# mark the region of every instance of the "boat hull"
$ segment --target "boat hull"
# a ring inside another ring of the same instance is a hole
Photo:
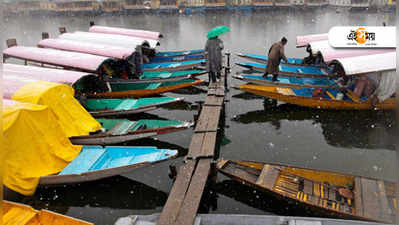
[[[175,90],[192,86],[197,85],[198,85],[204,82],[205,81],[199,80],[194,80],[196,81],[182,83],[170,86],[164,86],[154,89],[129,90],[106,92],[93,94],[89,94],[87,95],[88,97],[97,98],[137,98],[159,94]]]
[[[278,92],[278,87],[263,86],[257,85],[240,85],[239,88],[244,91],[259,95],[288,103],[305,107],[320,109],[341,110],[393,110],[396,106],[395,99],[391,98],[387,100],[382,103],[375,105],[374,109],[370,103],[371,102],[365,102],[359,103],[341,100],[335,100],[314,98],[292,95],[285,95]]]
[[[276,78],[279,80],[275,81],[272,81],[271,78],[264,78],[260,76],[246,75],[233,75],[233,79],[234,78],[255,84],[267,86],[283,87],[294,88],[330,88],[336,86],[334,82],[320,78],[302,78],[298,79],[293,77],[288,77]],[[310,82],[308,84],[306,81],[306,79],[313,79],[308,81]],[[315,79],[319,79],[320,80],[315,80]]]

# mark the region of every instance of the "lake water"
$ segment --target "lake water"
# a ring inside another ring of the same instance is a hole
[[[221,158],[263,161],[348,173],[390,180],[395,180],[395,150],[393,128],[393,114],[389,112],[352,112],[312,110],[275,102],[231,88],[227,100],[224,132],[225,136],[220,152]],[[384,21],[389,25],[395,25],[395,14],[389,14],[361,12],[353,13],[346,10],[318,9],[308,11],[278,10],[253,13],[217,13],[187,16],[177,15],[136,15],[87,17],[83,16],[57,17],[22,17],[5,19],[2,23],[3,30],[0,35],[1,46],[5,49],[5,40],[9,38],[17,38],[19,45],[31,46],[37,44],[43,31],[49,32],[51,37],[58,36],[58,27],[66,27],[68,31],[88,30],[89,20],[99,25],[146,29],[160,31],[165,35],[158,50],[194,49],[203,48],[207,31],[218,25],[228,25],[232,32],[222,36],[226,51],[233,53],[232,62],[245,61],[233,55],[240,52],[264,54],[270,46],[284,35],[289,40],[286,49],[287,57],[305,57],[304,48],[295,48],[295,36],[300,35],[328,32],[329,28],[336,25],[381,25]],[[168,176],[168,165],[173,163],[179,166],[187,152],[193,129],[160,136],[156,140],[150,139],[128,143],[126,145],[152,145],[179,150],[181,155],[177,159],[165,162],[146,168],[142,168],[124,176],[73,186],[39,189],[34,197],[23,199],[26,203],[90,221],[98,225],[113,224],[118,217],[134,214],[149,214],[161,212],[173,183]],[[208,190],[200,207],[200,212],[207,213],[310,215],[305,212],[293,211],[283,205],[270,201],[266,196],[231,180],[219,174],[217,184]],[[185,97],[185,103],[157,110],[140,117],[191,120],[196,113],[196,102],[204,100],[206,95],[206,85],[166,94],[166,96]],[[229,79],[229,86],[233,87],[243,82]],[[233,66],[232,74],[242,71],[237,66]]]

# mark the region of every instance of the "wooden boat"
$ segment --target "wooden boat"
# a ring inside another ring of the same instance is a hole
[[[156,40],[163,37],[163,35],[159,32],[145,30],[131,29],[122,28],[116,27],[102,26],[94,25],[89,28],[89,32],[96,33],[111,34],[115,34],[127,36],[136,37],[147,39],[151,39]]]
[[[184,56],[191,55],[204,54],[204,49],[200,49],[196,50],[192,50],[176,51],[169,51],[157,52],[155,56],[156,57],[171,57]]]
[[[51,69],[47,68],[9,64],[3,64],[3,84],[5,87],[3,93],[4,97],[10,99],[18,89],[27,84],[41,80],[58,83],[66,84],[74,87],[77,94],[82,93],[86,93],[87,87],[93,82],[100,82],[96,76],[81,72]],[[183,101],[183,98],[161,97],[156,98],[126,99],[78,99],[83,106],[94,116],[101,117],[99,116],[125,115],[153,110],[162,105]],[[142,75],[150,77],[159,75],[155,73],[147,73]],[[173,73],[162,73],[166,77]]]
[[[158,149],[155,147],[133,147],[111,146],[104,147],[98,146],[84,146],[80,154],[59,173],[54,175],[40,177],[39,185],[44,186],[69,184],[92,181],[127,173],[135,169],[147,166],[169,159],[174,158],[177,154],[176,150]]]
[[[124,73],[127,76],[131,74],[129,63],[127,60],[121,59],[117,59],[77,52],[63,51],[55,49],[41,48],[18,46],[14,46],[3,50],[3,63],[9,58],[14,58],[24,60],[26,65],[29,62],[33,62],[43,66],[45,65],[59,67],[66,69],[70,69],[83,72],[94,73],[102,76],[111,77],[121,77]],[[196,61],[161,63],[143,64],[143,70],[148,72],[165,71],[175,71],[193,69],[205,63],[204,59]],[[128,80],[124,82],[134,82],[134,80]],[[136,81],[140,83],[145,81]],[[177,78],[181,79],[182,77]]]
[[[94,224],[67,216],[56,213],[45,209],[39,210],[34,209],[30,206],[19,203],[12,202],[8,201],[2,201],[2,224],[17,225],[78,225],[94,225]]]
[[[155,47],[160,45],[159,41],[151,39],[127,36],[115,34],[94,33],[88,32],[77,31],[72,33],[63,33],[57,38],[61,39],[65,39],[78,41],[94,43],[105,44],[123,47],[130,48],[134,48],[138,45],[146,46],[151,48],[155,48]]]
[[[151,98],[127,99],[88,99],[84,101],[83,105],[89,112],[93,117],[101,117],[117,115],[128,115],[132,114],[145,112],[157,109],[161,106],[173,103],[180,102],[184,100],[184,98],[162,97],[153,97]]]
[[[276,81],[272,81],[272,77],[270,76],[266,78],[262,76],[256,75],[251,75],[244,74],[240,75],[234,75],[231,77],[241,80],[254,84],[270,86],[284,87],[293,88],[332,88],[334,87],[339,88],[335,81],[328,78],[309,78],[305,77],[301,78],[291,77],[278,77]]]
[[[350,91],[346,92],[342,100],[337,100],[336,97],[339,91],[335,89],[327,89],[324,94],[322,98],[318,97],[312,97],[313,88],[304,88],[300,89],[284,88],[270,86],[252,85],[248,84],[238,86],[238,88],[244,91],[263,96],[285,102],[291,104],[307,107],[319,109],[349,110],[369,110],[373,109],[380,110],[393,110],[396,106],[396,102],[394,96],[372,107],[370,99],[359,99]]]
[[[284,76],[312,77],[317,78],[327,77],[330,73],[328,68],[324,68],[312,66],[287,65],[280,65],[279,68],[279,75]],[[252,70],[259,72],[265,72],[266,70],[267,65],[265,64],[260,64],[248,62],[242,63],[244,62],[239,62],[241,63],[236,63],[236,65]]]
[[[197,214],[195,220],[195,224],[200,225],[218,225],[222,224],[237,225],[279,225],[283,224],[292,225],[300,224],[337,225],[383,225],[383,223],[367,222],[363,221],[349,220],[336,219],[326,218],[304,217],[281,216],[269,215],[256,215],[234,214]],[[156,225],[156,223],[159,219],[160,214],[154,214],[152,215],[131,215],[127,217],[121,217],[116,221],[115,225],[125,225],[123,224],[136,225],[142,224],[151,225]]]
[[[200,60],[205,58],[205,55],[203,54],[197,54],[193,55],[177,56],[162,57],[160,57],[154,56],[156,57],[151,57],[150,60],[151,63],[170,62],[178,62],[187,61]]]
[[[302,168],[293,167],[282,165],[243,161],[222,160],[217,165],[218,171],[229,177],[259,189],[284,201],[288,201],[299,207],[303,207],[326,215],[340,218],[357,219],[385,223],[395,223],[397,209],[396,202],[396,193],[395,184],[392,182],[363,177]]]
[[[193,123],[170,120],[144,120],[132,121],[124,119],[123,120],[113,119],[96,119],[102,126],[104,131],[88,135],[80,136],[76,136],[70,137],[71,143],[78,145],[105,145],[112,144],[121,143],[134,140],[151,137],[172,132],[174,132],[189,128],[193,125]]]
[[[150,96],[167,92],[175,90],[192,86],[198,85],[204,82],[203,80],[195,80],[189,79],[191,80],[173,81],[169,82],[139,83],[115,83],[111,84],[111,92],[92,93],[86,94],[90,98],[138,98],[146,96]]]
[[[143,70],[148,72],[163,71],[174,71],[190,69],[194,69],[199,67],[205,65],[205,60],[200,60],[187,61],[179,62],[169,62],[155,63],[143,64],[142,69],[143,67]]]
[[[266,64],[268,59],[268,56],[264,55],[252,54],[242,53],[238,53],[237,56],[250,60],[255,62],[262,63]],[[302,59],[298,58],[286,58],[288,59],[288,63],[287,64],[301,65],[303,61]],[[283,60],[280,62],[285,63]]]
[[[311,42],[319,41],[328,40],[328,33],[323,33],[321,34],[315,34],[311,35],[297,36],[296,39],[296,47],[305,47]]]

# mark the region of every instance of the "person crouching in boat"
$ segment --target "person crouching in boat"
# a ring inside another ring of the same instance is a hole
[[[262,77],[266,77],[270,74],[274,75],[272,81],[277,81],[278,74],[279,70],[279,66],[282,59],[286,62],[288,62],[288,61],[284,53],[284,47],[287,43],[287,38],[283,37],[280,42],[274,43],[269,50],[268,55],[267,66],[266,71]]]
[[[209,38],[206,43],[205,50],[206,57],[207,69],[209,76],[209,81],[216,82],[216,78],[220,78],[221,74],[222,64],[222,51],[224,47],[223,43],[224,42],[217,37],[219,36],[217,36],[213,38]]]

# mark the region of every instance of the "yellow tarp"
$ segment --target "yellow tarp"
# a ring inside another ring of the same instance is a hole
[[[55,115],[47,106],[19,102],[17,103],[3,107],[3,114],[2,116],[4,141],[2,149],[5,153],[5,157],[6,161],[3,168],[3,183],[9,188],[24,195],[30,195],[34,194],[36,188],[40,177],[58,173],[64,168],[80,153],[82,146],[78,146],[72,145],[69,139],[61,128]]]
[[[76,136],[87,135],[91,132],[94,132],[101,129],[101,125],[86,111],[74,97],[74,89],[67,85],[43,81],[36,81],[28,84],[22,87],[14,93],[12,99],[19,101],[48,106],[56,115],[63,130],[68,137]]]

